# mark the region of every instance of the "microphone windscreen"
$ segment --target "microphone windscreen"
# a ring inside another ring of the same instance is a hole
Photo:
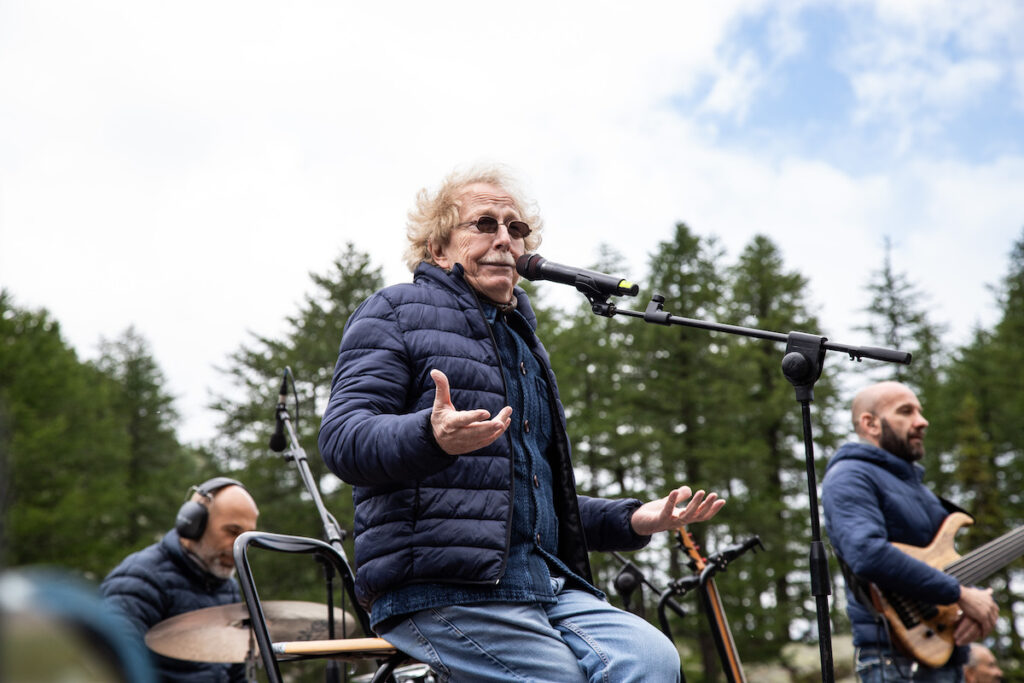
[[[545,259],[538,254],[533,254],[527,253],[522,255],[517,259],[516,266],[517,272],[523,277],[531,281],[537,278],[539,273],[539,268]]]

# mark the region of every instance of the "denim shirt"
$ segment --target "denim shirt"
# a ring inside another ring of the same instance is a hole
[[[553,501],[553,477],[550,465],[545,455],[550,444],[554,428],[548,385],[542,367],[530,351],[521,334],[532,334],[527,322],[518,311],[501,313],[492,305],[483,303],[484,314],[491,326],[498,351],[507,393],[508,405],[512,407],[511,423],[506,433],[513,446],[513,510],[508,558],[504,575],[494,586],[485,586],[442,583],[423,583],[406,585],[380,597],[372,606],[371,621],[375,625],[389,618],[430,608],[488,602],[531,603],[555,603],[550,580],[552,574],[565,577],[574,585],[602,597],[602,592],[569,570],[557,556],[558,540],[558,523]]]

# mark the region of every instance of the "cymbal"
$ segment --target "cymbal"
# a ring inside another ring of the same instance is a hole
[[[225,605],[206,608],[180,614],[157,623],[146,633],[145,642],[150,649],[162,655],[183,660],[206,662],[245,662],[251,650],[254,657],[258,652],[255,637],[250,627],[250,615],[244,603],[233,603]],[[300,601],[263,601],[261,605],[272,641],[302,641],[327,639],[327,605]],[[355,618],[336,607],[334,611],[336,635],[341,634],[343,622],[347,633],[355,635],[358,629]]]

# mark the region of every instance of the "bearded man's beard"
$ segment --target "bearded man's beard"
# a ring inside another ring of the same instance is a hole
[[[199,559],[209,573],[221,579],[226,579],[230,578],[235,574],[235,568],[232,561],[231,566],[226,566],[220,562],[221,554],[216,548],[209,548],[198,542],[193,549],[193,555]]]
[[[909,462],[915,462],[924,457],[924,449],[923,440],[915,444],[911,444],[909,438],[902,438],[898,436],[888,423],[885,418],[881,418],[881,435],[879,439],[879,443],[880,447],[896,456]]]

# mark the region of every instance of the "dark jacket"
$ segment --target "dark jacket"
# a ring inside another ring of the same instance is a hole
[[[160,542],[127,556],[101,583],[100,590],[105,600],[126,616],[136,628],[140,639],[157,623],[174,616],[204,608],[241,602],[240,592],[234,580],[215,577],[202,569],[186,556],[176,530],[170,530]],[[245,681],[243,664],[202,663],[169,658],[154,653],[154,660],[163,681],[218,683],[229,681]]]
[[[922,482],[923,468],[897,457],[882,449],[866,443],[847,443],[842,446],[828,463],[822,487],[822,499],[827,533],[836,552],[856,576],[913,599],[935,604],[951,604],[959,598],[959,583],[955,578],[892,547],[891,542],[920,546],[929,546],[948,513],[942,502]],[[854,645],[887,644],[889,639],[870,608],[861,603],[847,586],[848,613],[853,625]]]
[[[438,368],[448,376],[453,404],[458,409],[486,409],[494,416],[508,403],[497,348],[477,297],[465,281],[459,264],[450,273],[423,263],[416,270],[414,282],[385,288],[364,301],[347,322],[319,438],[319,449],[331,470],[353,486],[358,597],[367,609],[383,592],[415,582],[448,582],[485,585],[499,582],[507,559],[512,509],[513,453],[508,433],[487,447],[459,456],[447,455],[435,443],[429,419],[436,390],[429,371]],[[551,404],[556,407],[555,433],[547,455],[554,471],[555,506],[559,521],[559,557],[576,574],[592,582],[587,552],[591,550],[632,549],[644,546],[650,537],[635,535],[628,521],[638,501],[577,497],[563,410],[549,358],[539,339],[533,334],[526,342],[547,374]],[[517,288],[518,309],[534,330],[537,321],[525,292]]]

